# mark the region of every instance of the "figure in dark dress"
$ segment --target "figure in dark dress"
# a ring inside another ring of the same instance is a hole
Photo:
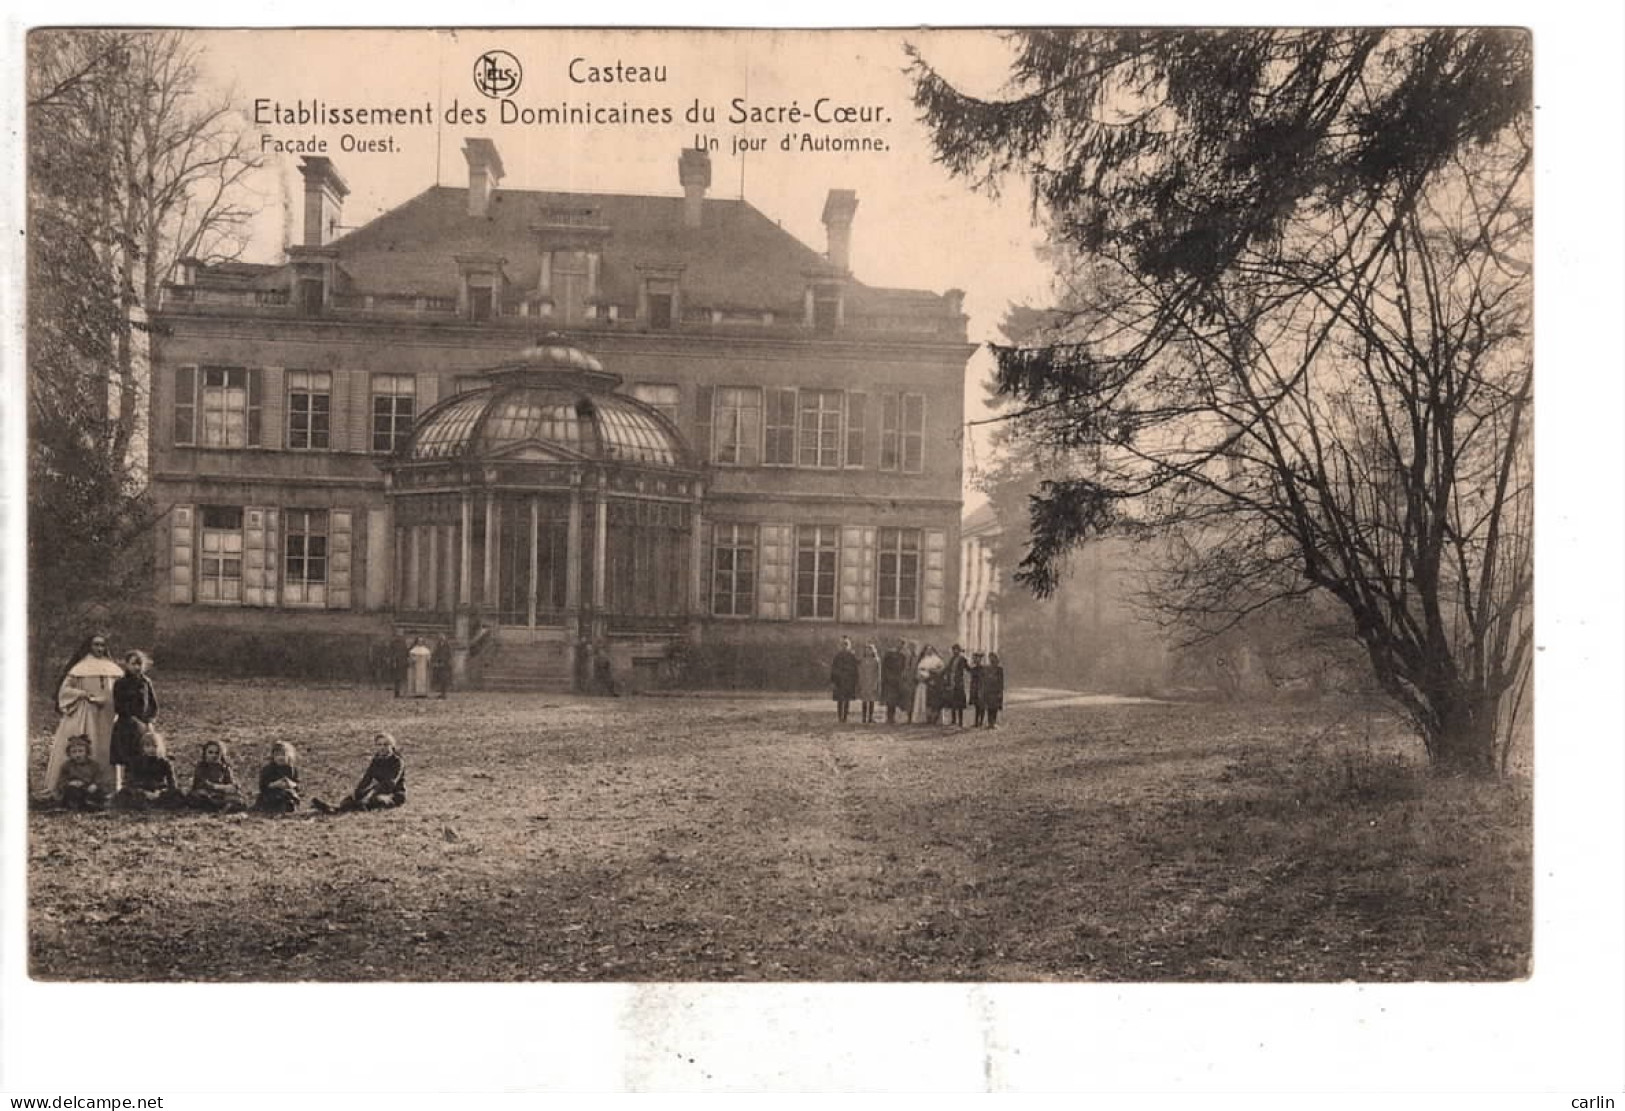
[[[850,704],[856,696],[859,673],[858,659],[853,651],[850,637],[842,636],[839,648],[832,661],[830,675],[832,695],[837,707],[838,721],[844,723],[848,718]]]

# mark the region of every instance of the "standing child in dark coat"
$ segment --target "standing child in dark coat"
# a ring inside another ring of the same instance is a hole
[[[140,753],[128,767],[125,786],[115,797],[115,805],[125,809],[142,810],[153,808],[171,808],[181,805],[184,801],[177,784],[172,764],[168,758],[164,739],[161,734],[149,729],[140,738]]]
[[[204,744],[195,771],[187,801],[192,808],[221,812],[241,811],[246,808],[242,792],[230,763],[228,750],[223,742],[209,741]]]
[[[134,763],[141,753],[140,743],[142,735],[155,719],[159,708],[154,688],[146,673],[150,668],[152,659],[143,652],[134,649],[124,658],[125,675],[114,682],[112,694],[116,717],[111,734],[109,762],[113,769],[115,790],[123,786],[124,769]]]
[[[903,691],[903,672],[907,665],[906,644],[900,639],[881,656],[881,700],[886,706],[886,723],[894,723],[898,709],[908,704]]]
[[[859,672],[858,659],[853,651],[850,637],[843,636],[831,664],[830,679],[833,699],[836,703],[839,722],[847,722],[850,704],[854,699],[857,691]]]
[[[431,661],[432,684],[440,699],[446,699],[453,677],[453,654],[451,642],[442,634],[436,640],[432,648]]]
[[[985,668],[983,652],[972,652],[969,674],[969,702],[974,711],[974,726],[983,727],[985,714],[982,698],[982,682]]]
[[[862,656],[859,661],[856,695],[861,707],[863,723],[871,723],[875,722],[875,703],[879,700],[881,683],[882,665],[877,646],[871,641],[865,648]]]
[[[340,813],[361,810],[373,810],[398,807],[406,802],[406,789],[404,765],[394,738],[390,734],[381,732],[375,735],[375,754],[355,790],[335,807],[319,799],[312,799],[312,807],[324,813]]]
[[[411,668],[410,643],[403,637],[394,637],[390,648],[391,668],[394,680],[394,697],[400,697],[402,688],[408,681],[408,674]]]
[[[296,749],[289,743],[280,741],[272,744],[267,764],[263,766],[259,778],[259,792],[255,805],[256,810],[273,813],[291,813],[297,810],[300,804],[298,760]]]
[[[104,768],[91,756],[92,742],[88,736],[80,735],[69,739],[66,748],[66,758],[58,774],[57,782],[51,785],[51,793],[63,808],[71,810],[105,810],[109,799],[103,784]]]
[[[988,663],[985,668],[982,681],[982,696],[985,709],[986,726],[991,729],[997,728],[997,717],[1003,707],[1005,678],[1004,671],[998,653],[989,653]]]
[[[969,663],[964,655],[962,646],[955,644],[951,648],[951,655],[945,669],[945,679],[943,699],[943,707],[950,712],[950,723],[962,727],[964,712],[967,700],[967,690]]]

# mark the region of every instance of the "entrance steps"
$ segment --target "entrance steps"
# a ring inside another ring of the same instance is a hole
[[[526,643],[512,640],[500,639],[486,647],[480,655],[479,688],[484,690],[549,693],[571,693],[574,689],[574,649],[567,641],[559,640]]]

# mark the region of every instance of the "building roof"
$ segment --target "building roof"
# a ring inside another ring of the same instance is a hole
[[[374,292],[450,297],[458,293],[457,255],[500,256],[511,288],[531,291],[539,286],[540,248],[535,227],[558,223],[562,213],[573,213],[573,220],[606,229],[599,272],[599,299],[609,303],[636,304],[643,270],[680,269],[684,302],[695,308],[800,310],[808,273],[828,270],[825,259],[743,200],[704,199],[700,227],[684,226],[682,197],[506,190],[494,191],[486,218],[469,216],[466,188],[436,186],[330,244],[353,288]],[[917,291],[878,291],[887,299],[942,302],[938,296]]]

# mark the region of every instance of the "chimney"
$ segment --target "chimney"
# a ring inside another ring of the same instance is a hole
[[[333,229],[339,224],[343,199],[350,191],[329,158],[322,156],[304,156],[298,169],[304,179],[304,225],[303,246],[321,247],[333,238]]]
[[[469,168],[468,199],[468,216],[482,219],[488,216],[491,200],[498,183],[504,175],[503,163],[492,140],[481,138],[470,138],[465,141],[463,152]]]
[[[681,152],[679,166],[680,182],[685,192],[683,218],[685,227],[696,228],[701,225],[703,202],[706,190],[711,182],[711,165],[708,151],[696,148],[686,148]]]
[[[827,234],[827,258],[832,267],[843,272],[850,272],[851,226],[858,203],[854,189],[830,189],[821,215]]]

